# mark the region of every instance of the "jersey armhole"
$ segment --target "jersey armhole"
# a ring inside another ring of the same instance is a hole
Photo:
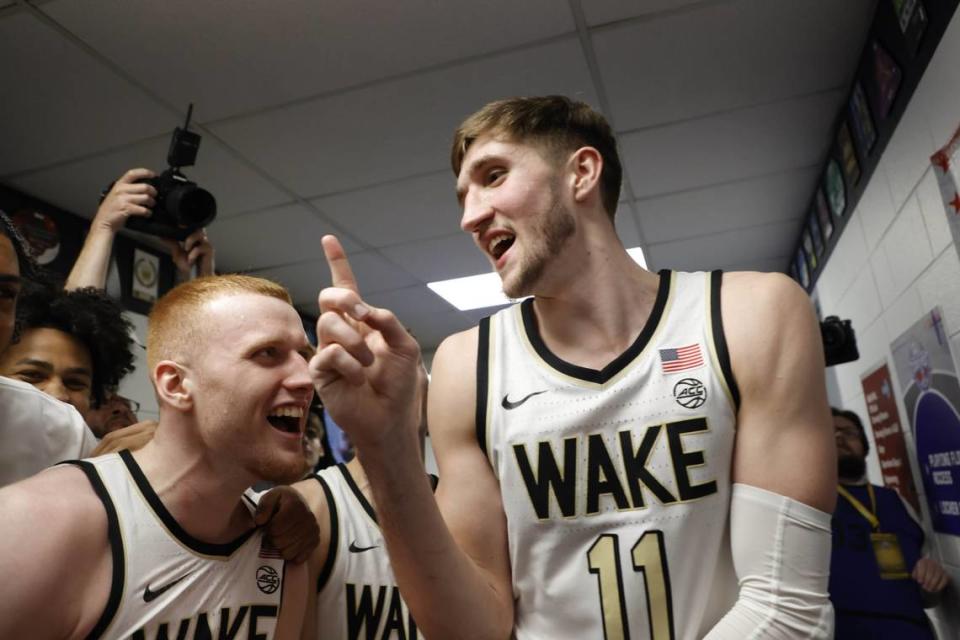
[[[125,557],[122,538],[120,531],[118,517],[115,506],[100,477],[94,466],[89,462],[80,460],[63,462],[78,467],[83,471],[91,485],[104,507],[108,521],[108,539],[111,549],[112,571],[111,588],[105,608],[94,627],[87,636],[87,640],[94,640],[102,637],[117,613],[122,597],[125,578]]]
[[[713,347],[720,370],[722,380],[726,387],[733,405],[734,413],[738,412],[740,405],[740,392],[733,373],[728,349],[724,333],[721,308],[721,292],[723,271],[716,270],[710,273],[710,291],[709,295],[710,317],[710,326],[712,337]]]
[[[325,495],[327,505],[330,517],[330,540],[327,555],[323,566],[318,574],[317,585],[317,593],[321,592],[330,578],[339,548],[339,524],[338,513],[331,489],[325,480],[319,475],[312,476],[318,481]]]
[[[487,414],[489,375],[490,318],[489,316],[482,319],[478,326],[478,339],[476,373],[476,404],[475,417],[477,442],[484,455],[489,459],[489,454],[487,446]]]

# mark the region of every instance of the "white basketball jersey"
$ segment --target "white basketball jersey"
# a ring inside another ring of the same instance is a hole
[[[378,640],[412,640],[420,637],[413,619],[401,598],[389,560],[383,537],[373,508],[356,484],[344,464],[323,469],[314,475],[324,491],[331,517],[331,540],[326,562],[318,577],[317,626],[319,640],[352,640],[374,638]]]
[[[84,470],[107,511],[109,536],[113,555],[113,582],[106,609],[89,638],[148,640],[163,638],[188,640],[217,638],[271,640],[274,636],[283,591],[284,563],[277,550],[265,544],[262,532],[254,528],[229,544],[212,544],[199,541],[184,530],[164,506],[128,450],[75,463]]]
[[[506,517],[516,610],[517,639],[571,638],[681,640],[701,638],[736,600],[737,588],[730,555],[728,521],[737,393],[723,336],[719,304],[721,274],[663,272],[652,314],[634,344],[601,371],[575,366],[552,354],[538,334],[532,298],[503,310],[479,324],[477,436],[499,480]]]

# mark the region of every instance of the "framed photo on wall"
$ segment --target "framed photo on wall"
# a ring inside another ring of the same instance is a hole
[[[852,92],[848,110],[855,139],[862,158],[866,158],[873,148],[877,138],[876,130],[869,109],[865,92],[861,84],[857,81]]]
[[[830,239],[834,231],[834,226],[824,192],[822,187],[818,187],[816,193],[814,205],[814,209],[819,220],[825,243]]]
[[[799,282],[805,289],[809,289],[810,283],[810,276],[803,249],[799,249],[795,261],[796,268],[799,275]]]
[[[810,235],[812,239],[815,254],[819,260],[822,257],[824,249],[824,244],[817,215],[812,212],[808,217],[808,226]]]
[[[828,164],[825,175],[825,185],[829,207],[833,215],[837,218],[843,217],[846,205],[846,192],[843,175],[836,159],[831,159]]]
[[[878,41],[874,40],[871,46],[873,64],[872,69],[872,96],[873,112],[879,121],[884,120],[889,114],[892,106],[897,96],[903,75],[900,67],[888,52]]]
[[[175,285],[175,267],[170,256],[157,249],[123,236],[118,236],[115,241],[114,253],[120,282],[122,303],[130,310],[144,315],[148,314],[154,302]]]
[[[891,0],[897,16],[897,20],[906,45],[907,50],[912,56],[916,53],[928,25],[928,18],[927,13],[921,0]]]
[[[817,269],[818,259],[815,251],[811,234],[809,228],[805,228],[802,238],[802,244],[803,250],[809,270],[813,272]]]
[[[845,120],[838,129],[837,140],[837,145],[842,161],[843,172],[847,180],[847,184],[852,187],[858,183],[861,175],[861,171],[854,147],[852,138],[848,124]]]

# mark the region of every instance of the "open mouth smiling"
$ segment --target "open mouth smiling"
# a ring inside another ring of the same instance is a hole
[[[281,432],[295,434],[300,434],[302,419],[304,415],[304,410],[302,406],[288,405],[287,406],[279,407],[270,412],[267,419],[271,426]]]

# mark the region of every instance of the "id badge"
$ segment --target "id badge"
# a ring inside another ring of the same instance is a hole
[[[900,545],[895,534],[891,533],[875,533],[870,534],[881,579],[905,579],[910,577]]]

